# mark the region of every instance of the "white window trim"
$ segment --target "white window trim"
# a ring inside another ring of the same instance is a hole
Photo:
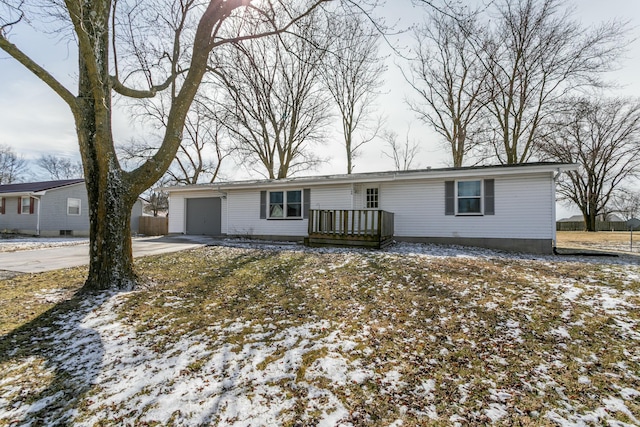
[[[454,189],[455,193],[455,216],[484,216],[484,179],[468,179],[466,180],[456,180]],[[480,198],[480,212],[459,212],[459,206],[458,183],[461,182],[480,182],[480,196],[469,197],[463,196],[462,199],[471,199]]]
[[[271,190],[267,191],[266,210],[266,218],[272,220],[303,219],[304,215],[304,193],[303,189],[293,188],[295,189]],[[292,191],[296,191],[300,192],[300,216],[287,216],[287,193]],[[271,193],[283,193],[283,217],[271,217]]]
[[[67,198],[67,215],[70,216],[80,216],[82,211],[81,199],[77,198]],[[78,202],[78,213],[70,213],[70,201],[72,200],[77,200]]]
[[[364,201],[365,209],[378,210],[380,209],[380,192],[379,187],[378,187],[369,186],[365,188],[364,195]],[[367,195],[368,190],[377,190],[376,193],[376,201],[377,207],[369,207],[368,193]]]
[[[27,215],[31,214],[31,204],[34,200],[29,196],[21,196],[20,207],[21,212],[19,212],[23,215]],[[26,205],[25,203],[25,199],[26,199],[28,203]],[[26,212],[25,210],[26,207]]]

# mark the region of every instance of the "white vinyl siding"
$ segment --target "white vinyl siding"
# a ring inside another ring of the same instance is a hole
[[[40,212],[40,226],[42,235],[59,236],[61,230],[65,231],[69,231],[76,236],[88,236],[90,228],[89,221],[89,207],[86,189],[84,183],[79,183],[71,186],[49,190],[41,197]],[[69,199],[74,199],[79,201],[79,215],[69,215]]]
[[[260,189],[253,190],[230,190],[228,198],[228,209],[229,225],[228,234],[244,236],[297,236],[302,237],[307,235],[308,227],[308,220],[279,221],[260,219]],[[311,187],[310,192],[310,209],[352,209],[352,192],[350,183],[343,185],[331,185]],[[282,191],[295,190],[300,187],[294,187],[289,189],[283,187]]]
[[[227,201],[228,205],[228,215],[229,221],[227,234],[236,235],[249,237],[254,236],[305,236],[307,233],[307,220],[303,219],[288,221],[284,221],[260,219],[260,189],[252,189],[248,190],[230,190]],[[313,189],[311,195],[311,200],[314,200]]]
[[[311,209],[353,209],[352,196],[352,192],[351,185],[347,184],[342,185],[330,185],[314,187],[311,188]]]
[[[19,207],[21,197],[5,197],[5,211],[4,215],[0,216],[0,230],[9,230],[26,234],[36,234],[37,230],[37,215],[31,215],[18,213],[18,205]]]
[[[381,184],[380,191],[386,196],[381,200],[380,208],[395,213],[395,236],[414,237],[492,238],[551,239],[555,237],[555,220],[554,216],[555,200],[550,193],[551,174],[534,176],[495,177],[495,215],[481,216],[444,216],[445,208],[444,180],[432,180],[428,181],[387,183]]]

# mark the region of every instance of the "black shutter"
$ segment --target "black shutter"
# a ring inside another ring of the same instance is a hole
[[[308,189],[303,189],[303,218],[307,219],[308,217],[309,219],[310,201],[310,189],[306,188]]]
[[[445,181],[445,215],[455,215],[455,181]]]
[[[484,179],[484,215],[495,215],[495,186],[494,179]]]
[[[260,194],[260,219],[266,219],[267,206],[266,205],[266,191],[261,191]]]

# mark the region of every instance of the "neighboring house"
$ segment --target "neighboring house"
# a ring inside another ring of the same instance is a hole
[[[83,179],[66,180],[0,185],[0,230],[14,233],[43,236],[60,236],[64,235],[81,236],[89,236],[89,223],[87,191]],[[142,213],[142,204],[139,200],[133,207],[131,226],[133,233],[138,231],[138,218]]]
[[[628,231],[631,226],[634,230],[638,228],[636,222],[631,219],[630,222],[625,220],[618,215],[610,213],[605,215],[599,215],[596,219],[596,231]],[[582,213],[570,217],[561,219],[556,222],[556,231],[585,231],[586,227]]]
[[[622,222],[626,221],[614,213],[610,213],[605,215],[603,214],[597,216],[596,220],[599,222]],[[558,222],[580,222],[584,223],[584,217],[581,213],[567,218],[560,219]]]
[[[529,164],[436,169],[293,178],[277,180],[246,181],[170,187],[162,189],[169,193],[169,233],[221,235],[299,241],[325,235],[328,243],[338,243],[349,235],[356,240],[361,239],[371,231],[383,239],[390,237],[398,241],[456,244],[537,253],[552,253],[555,240],[555,178],[563,171],[576,169],[575,165],[552,163],[533,163]],[[381,229],[390,228],[390,235]]]

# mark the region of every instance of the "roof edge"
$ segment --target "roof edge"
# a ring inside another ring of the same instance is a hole
[[[170,192],[174,191],[183,192],[205,190],[212,190],[224,191],[228,189],[234,189],[294,185],[316,185],[330,183],[338,184],[367,182],[376,181],[380,182],[400,180],[427,179],[435,179],[447,177],[481,176],[489,173],[493,175],[512,175],[529,173],[560,172],[574,170],[578,168],[576,164],[544,162],[513,165],[498,165],[449,168],[432,168],[404,171],[367,172],[363,173],[329,175],[307,176],[278,179],[232,181],[213,183],[171,186],[159,188],[160,190]]]

